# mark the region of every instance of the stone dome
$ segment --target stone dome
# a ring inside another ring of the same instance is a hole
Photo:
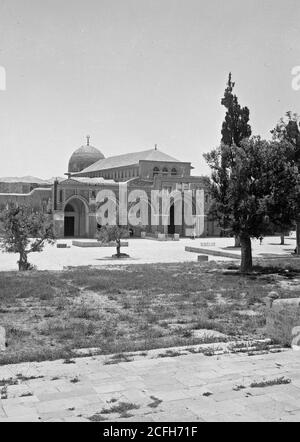
[[[79,172],[95,163],[97,161],[105,158],[103,154],[96,148],[90,145],[89,141],[90,137],[88,135],[87,140],[87,144],[82,146],[75,151],[70,158],[68,168],[68,173],[74,173]]]

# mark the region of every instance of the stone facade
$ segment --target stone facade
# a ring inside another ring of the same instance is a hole
[[[26,193],[0,193],[0,206],[5,206],[10,202],[32,206],[34,210],[41,210],[48,213],[52,213],[56,235],[60,238],[65,237],[94,238],[99,224],[97,220],[97,197],[103,190],[115,194],[116,202],[121,207],[124,197],[124,185],[128,196],[131,192],[142,191],[147,197],[147,201],[151,202],[152,191],[169,192],[179,191],[183,195],[183,191],[190,190],[193,195],[193,216],[196,216],[195,201],[197,191],[203,191],[204,220],[197,220],[195,227],[187,226],[184,221],[178,226],[174,221],[174,211],[179,209],[176,202],[172,201],[169,213],[163,213],[163,209],[160,205],[156,226],[152,222],[153,208],[150,203],[147,214],[148,220],[143,219],[145,225],[133,226],[129,225],[132,235],[141,236],[141,232],[149,236],[158,236],[158,234],[188,236],[219,236],[219,230],[217,223],[209,218],[208,214],[211,203],[208,178],[191,175],[192,163],[179,161],[156,149],[106,158],[99,152],[96,163],[90,164],[91,156],[91,146],[83,146],[73,154],[70,161],[77,158],[79,150],[81,161],[85,151],[87,152],[87,160],[82,162],[84,169],[71,173],[69,168],[68,179],[57,181],[50,188],[36,188]],[[181,207],[183,221],[185,218],[185,204]]]
[[[13,203],[32,207],[34,211],[52,212],[53,204],[52,200],[53,196],[53,187],[51,186],[48,188],[37,188],[27,193],[0,193],[0,209],[5,208],[9,203]]]

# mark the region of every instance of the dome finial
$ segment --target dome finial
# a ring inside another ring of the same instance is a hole
[[[87,146],[91,145],[90,144],[90,135],[88,135],[86,136],[87,140]]]

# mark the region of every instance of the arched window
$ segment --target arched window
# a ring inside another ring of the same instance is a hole
[[[176,176],[177,174],[177,169],[176,168],[172,168],[171,173],[172,176]]]
[[[155,176],[159,175],[160,170],[158,169],[160,168],[156,167],[153,169],[153,176]]]
[[[162,173],[163,171],[163,175],[168,175],[168,169],[165,167],[164,166]]]

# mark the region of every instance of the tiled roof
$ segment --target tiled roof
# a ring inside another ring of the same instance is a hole
[[[152,149],[150,150],[125,154],[106,158],[98,161],[92,165],[86,168],[79,173],[73,175],[83,175],[87,173],[116,168],[120,167],[124,167],[138,164],[142,160],[147,161],[170,162],[178,162],[180,161],[158,150]]]

